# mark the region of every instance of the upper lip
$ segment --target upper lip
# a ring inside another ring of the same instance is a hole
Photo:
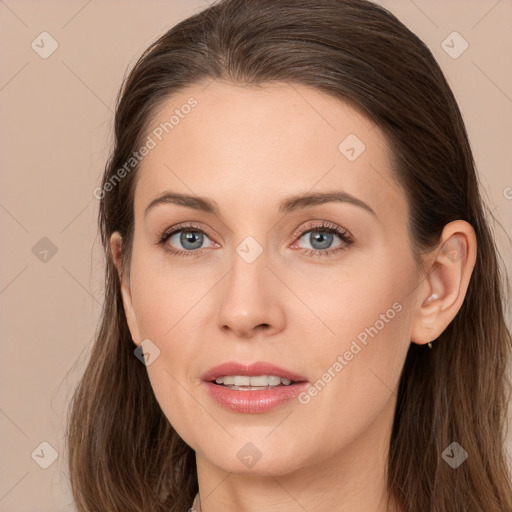
[[[297,382],[308,381],[305,377],[280,367],[271,363],[265,362],[244,363],[238,362],[226,362],[210,369],[200,377],[202,380],[211,382],[219,377],[231,375],[250,376],[271,375],[276,376]]]

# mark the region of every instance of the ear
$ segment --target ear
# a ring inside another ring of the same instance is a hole
[[[141,339],[138,325],[133,305],[129,280],[127,277],[127,273],[123,267],[122,256],[122,238],[119,232],[114,232],[110,239],[110,245],[113,261],[118,273],[120,284],[123,303],[125,314],[130,332],[135,345],[139,346],[141,342]]]
[[[430,261],[430,269],[427,274],[425,286],[421,286],[419,299],[420,305],[415,314],[411,332],[411,341],[417,344],[425,344],[438,338],[454,318],[461,307],[464,300],[476,260],[477,248],[476,236],[473,227],[465,221],[457,220],[448,224],[444,227],[439,245]]]

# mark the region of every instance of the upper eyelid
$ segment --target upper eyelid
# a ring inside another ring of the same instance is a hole
[[[351,239],[353,238],[350,232],[345,228],[335,223],[328,221],[309,221],[305,227],[303,226],[294,231],[293,236],[295,237],[300,236],[301,238],[305,234],[311,231],[319,230],[331,231],[335,233],[339,236],[345,236]],[[312,222],[318,222],[318,224],[309,224]]]

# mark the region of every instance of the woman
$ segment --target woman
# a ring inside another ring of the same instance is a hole
[[[99,223],[107,262],[104,310],[90,361],[73,400],[68,431],[70,475],[78,511],[186,511],[189,507],[206,512],[238,510],[298,511],[503,512],[512,510],[512,491],[503,440],[508,392],[506,365],[512,344],[503,316],[504,295],[497,254],[485,214],[466,130],[454,96],[429,49],[386,9],[365,0],[223,0],[176,25],[151,46],[138,61],[120,91],[115,119],[115,145],[96,196],[100,199]]]

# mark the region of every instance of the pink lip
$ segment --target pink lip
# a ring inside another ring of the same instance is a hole
[[[247,364],[232,362],[228,362],[212,368],[202,375],[201,379],[208,382],[214,381],[218,377],[229,375],[257,376],[262,375],[273,375],[288,379],[297,382],[307,381],[308,380],[304,377],[270,363],[264,362],[258,362]]]
[[[215,367],[206,372],[201,378],[208,394],[221,406],[233,412],[248,413],[264,413],[295,398],[305,389],[309,386],[306,378],[302,376],[269,363],[259,362],[245,365],[241,363],[230,362]],[[264,390],[234,390],[212,382],[218,377],[227,375],[246,375],[250,376],[267,375],[274,375],[294,381],[294,383],[287,386],[282,385]]]
[[[306,382],[297,383],[286,386],[278,386],[265,390],[235,390],[210,382],[203,382],[207,392],[219,405],[233,412],[246,413],[264,413],[295,398],[310,385]]]

